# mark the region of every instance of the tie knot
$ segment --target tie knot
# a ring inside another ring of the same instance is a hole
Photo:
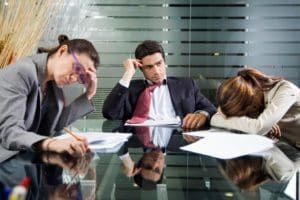
[[[152,85],[148,85],[146,89],[152,92],[155,88],[161,86],[161,84],[154,84]]]

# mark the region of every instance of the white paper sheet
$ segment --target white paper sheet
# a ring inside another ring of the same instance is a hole
[[[136,124],[132,124],[126,123],[123,125],[128,126],[175,126],[177,127],[181,125],[181,123],[180,119],[176,118],[174,119],[149,119],[145,121],[142,123]]]
[[[77,135],[81,136],[86,138],[89,144],[89,148],[93,151],[106,152],[113,152],[109,150],[113,150],[116,151],[119,149],[115,147],[121,147],[123,143],[127,141],[128,139],[132,134],[130,133],[119,133],[99,132],[76,132]],[[61,139],[69,137],[73,137],[72,136],[68,134],[64,134],[55,138]]]
[[[284,191],[284,193],[290,197],[292,198],[290,199],[296,199],[297,189],[297,173],[295,173],[293,177],[292,177]]]
[[[241,156],[259,152],[266,150],[273,147],[274,141],[264,136],[257,135],[243,134],[239,134],[233,133],[226,131],[214,129],[205,131],[189,132],[184,134],[186,134],[201,137],[201,139],[191,144],[181,147],[182,150],[193,152],[210,156],[223,159],[229,159]]]

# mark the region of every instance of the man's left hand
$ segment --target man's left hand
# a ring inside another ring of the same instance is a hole
[[[197,129],[203,126],[205,123],[207,119],[207,118],[204,114],[200,113],[190,113],[186,115],[183,120],[182,127],[186,129]]]

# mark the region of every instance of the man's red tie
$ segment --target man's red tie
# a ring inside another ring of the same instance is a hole
[[[149,127],[144,126],[140,126],[138,127],[134,127],[135,132],[138,138],[143,145],[144,147],[149,148],[155,148],[155,147],[151,140],[150,136],[150,132]]]
[[[140,95],[138,98],[136,106],[134,111],[133,116],[131,119],[127,120],[127,123],[135,124],[136,123],[143,123],[148,117],[149,112],[150,108],[151,96],[151,92],[158,86],[160,86],[160,84],[153,84],[155,85],[150,85],[144,89],[144,90]]]

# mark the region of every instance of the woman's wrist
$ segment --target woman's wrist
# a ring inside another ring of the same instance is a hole
[[[45,151],[44,147],[46,143],[47,143],[49,139],[47,138],[48,139],[44,139],[37,142],[32,145],[32,149],[35,151]]]
[[[51,142],[52,144],[55,140],[56,139],[48,138],[44,140],[43,140],[40,145],[40,150],[45,151],[51,151]]]
[[[94,90],[93,92],[87,91],[86,94],[87,99],[89,100],[93,99],[92,98],[95,94]]]

